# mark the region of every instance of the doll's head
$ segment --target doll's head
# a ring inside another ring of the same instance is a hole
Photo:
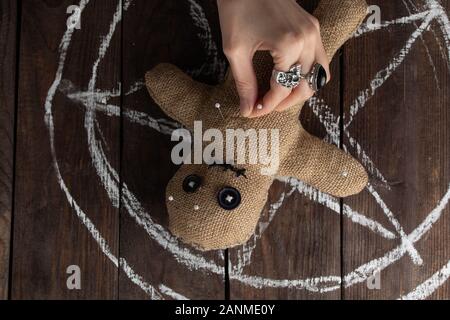
[[[217,249],[231,247],[245,242],[253,233],[263,207],[267,199],[267,192],[272,182],[272,177],[259,174],[253,170],[246,170],[243,166],[235,167],[228,165],[194,165],[182,165],[169,183],[166,190],[166,201],[169,217],[169,230],[185,241],[201,249]]]

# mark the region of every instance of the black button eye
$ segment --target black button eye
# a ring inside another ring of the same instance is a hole
[[[193,193],[197,191],[201,185],[202,180],[200,176],[194,174],[186,177],[183,182],[183,190],[188,193]]]
[[[226,210],[232,210],[236,208],[240,205],[241,201],[241,196],[238,190],[232,187],[225,187],[219,191],[218,196],[218,202],[221,208],[225,209]]]

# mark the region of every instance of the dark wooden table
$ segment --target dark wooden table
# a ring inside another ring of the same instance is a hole
[[[160,62],[172,62],[199,80],[213,84],[221,80],[227,67],[221,48],[216,1],[200,0],[167,1],[159,0],[132,0],[125,2],[107,0],[75,1],[53,0],[2,0],[0,6],[0,298],[21,299],[223,299],[396,299],[402,297],[416,299],[450,299],[450,111],[450,26],[448,16],[450,0],[370,1],[381,8],[381,24],[376,27],[371,23],[345,45],[333,62],[333,81],[320,96],[312,99],[302,112],[302,122],[309,131],[342,147],[359,159],[370,173],[370,186],[359,195],[345,199],[332,198],[292,179],[278,179],[273,186],[255,234],[247,244],[229,250],[203,253],[180,243],[167,232],[167,214],[164,205],[164,187],[177,168],[170,162],[170,131],[178,125],[165,116],[148,95],[142,84],[144,73]],[[66,286],[72,265],[79,267],[81,288],[71,290]],[[81,12],[79,28],[67,27],[79,8]],[[318,1],[313,0],[302,3],[311,12]]]

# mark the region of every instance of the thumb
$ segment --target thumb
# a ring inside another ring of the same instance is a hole
[[[240,100],[240,107],[241,115],[245,117],[250,115],[256,102],[258,94],[258,87],[257,80],[255,72],[253,65],[252,56],[250,55],[242,56],[244,55],[233,52],[234,53],[226,54],[229,61],[236,87]]]

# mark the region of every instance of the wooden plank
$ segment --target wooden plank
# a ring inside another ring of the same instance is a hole
[[[344,204],[353,210],[380,223],[395,234],[395,239],[386,239],[386,233],[380,234],[345,219],[343,231],[344,273],[347,287],[343,296],[347,299],[395,299],[412,292],[411,298],[449,299],[450,293],[450,283],[446,280],[449,273],[441,272],[443,283],[431,277],[448,264],[450,257],[450,210],[445,196],[448,191],[450,178],[450,143],[449,52],[444,39],[449,36],[442,33],[440,15],[432,21],[430,30],[425,31],[424,18],[411,23],[396,25],[363,35],[346,46],[344,55],[345,95],[345,122],[351,121],[349,115],[353,112],[353,121],[348,128],[349,135],[354,138],[353,142],[347,138],[345,142],[351,152],[363,159],[363,151],[371,161],[379,171],[371,170],[373,190],[366,190],[360,195],[345,200]],[[383,20],[387,21],[428,10],[427,6],[431,1],[377,1],[371,2],[380,6]],[[364,269],[371,271],[370,266],[380,270],[380,289],[368,289]],[[409,253],[397,249],[402,243],[402,230],[412,243]],[[422,232],[420,226],[433,212],[441,216]],[[450,1],[442,1],[445,12],[450,8]],[[361,147],[360,151],[351,146],[357,142]],[[356,113],[355,99],[360,97]],[[416,264],[420,257],[424,262],[420,265]],[[389,182],[384,184],[380,174]],[[425,283],[430,277],[432,281]]]
[[[339,202],[336,202],[338,212],[334,212],[326,206],[312,200],[314,191],[310,192],[304,188],[296,189],[295,184],[275,182],[269,193],[269,200],[262,214],[260,222],[255,235],[246,245],[230,250],[230,293],[231,299],[340,299],[340,227]],[[332,66],[333,80],[320,95],[318,99],[323,99],[330,107],[329,111],[338,117],[340,113],[340,82],[339,59],[334,59]],[[302,111],[301,121],[305,128],[311,133],[321,137],[325,136],[326,132],[323,125],[313,113],[312,106],[305,105]],[[304,284],[322,276],[326,277],[333,276],[335,280],[317,287],[336,286],[333,290],[327,293],[314,292],[314,288],[301,285],[295,286],[295,280],[305,280]],[[304,3],[304,8],[311,12],[319,1],[309,1]],[[254,279],[251,284],[244,282],[246,275]],[[281,207],[276,209],[281,202]],[[262,285],[257,284],[262,280]],[[286,288],[287,284],[292,287]]]
[[[111,259],[118,256],[118,203],[112,204],[110,197],[118,198],[118,186],[115,178],[109,176],[110,171],[103,169],[102,149],[112,168],[119,168],[120,150],[120,117],[109,117],[99,113],[93,115],[82,103],[84,95],[80,92],[89,90],[93,99],[98,97],[93,92],[118,89],[120,78],[121,46],[120,20],[108,46],[110,28],[119,3],[119,14],[121,10],[120,2],[104,0],[89,2],[82,13],[80,30],[66,31],[66,20],[70,17],[66,12],[74,1],[23,1],[21,38],[16,177],[12,280],[12,299],[117,299],[118,269],[104,253],[108,248]],[[69,276],[66,272],[70,265],[80,266],[81,289],[69,290],[66,282]],[[99,61],[98,70],[94,70],[95,61]],[[98,244],[100,237],[107,242]]]
[[[207,19],[214,8],[206,1],[148,1],[138,0],[133,2],[124,16],[123,35],[123,87],[124,91],[123,104],[123,151],[122,155],[123,201],[120,220],[120,255],[155,292],[140,289],[121,271],[120,276],[119,295],[120,299],[173,299],[181,295],[190,299],[224,299],[224,260],[222,251],[203,253],[180,243],[174,238],[167,242],[164,238],[167,233],[168,220],[165,205],[165,187],[178,168],[172,164],[170,155],[173,144],[166,129],[174,128],[173,124],[166,126],[169,119],[151,99],[146,89],[142,88],[131,94],[126,94],[135,84],[143,81],[145,72],[162,62],[170,62],[195,75],[196,79],[212,83],[217,77],[217,73],[214,69],[215,54],[204,50],[219,43],[210,30],[218,28],[218,20]],[[126,203],[130,197],[131,193],[143,209],[141,215],[150,215],[151,223],[146,231],[139,223],[139,210],[131,208]],[[140,119],[162,119],[155,128],[138,121],[138,114],[146,115]],[[211,273],[211,266],[204,266],[207,260],[215,271]]]
[[[16,68],[16,28],[17,6],[16,1],[1,1],[0,6],[0,98],[0,299],[7,299],[8,295],[9,268],[10,246],[10,237],[12,210],[13,168],[14,136],[15,100]]]

